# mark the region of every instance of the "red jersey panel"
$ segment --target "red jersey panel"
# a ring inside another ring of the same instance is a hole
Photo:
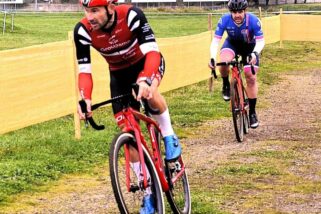
[[[80,71],[84,70],[85,74],[91,71],[90,64],[90,50],[89,46],[93,47],[105,58],[109,65],[110,71],[113,71],[127,68],[141,60],[147,52],[154,51],[158,51],[158,47],[156,43],[154,35],[144,15],[140,9],[129,5],[121,5],[115,7],[115,21],[110,29],[106,30],[92,30],[90,24],[86,18],[83,18],[76,26],[74,32],[77,55]]]

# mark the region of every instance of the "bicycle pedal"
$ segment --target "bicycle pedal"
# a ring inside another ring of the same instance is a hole
[[[134,184],[131,184],[130,187],[130,192],[136,193],[135,192],[139,190],[140,190],[139,186]]]
[[[177,161],[175,163],[177,173],[178,172],[182,170],[181,165],[179,161]]]
[[[181,171],[181,163],[180,165],[179,161],[174,161],[176,162],[168,162],[168,167],[171,171],[172,172],[176,172],[174,171],[178,172]]]
[[[168,164],[167,164],[169,169],[171,170],[175,170],[176,166],[175,162],[168,162]]]

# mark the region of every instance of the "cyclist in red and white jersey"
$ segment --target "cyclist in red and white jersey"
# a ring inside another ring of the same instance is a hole
[[[139,86],[139,91],[137,97],[138,101],[143,98],[147,99],[151,109],[159,109],[159,114],[153,116],[159,124],[164,139],[166,154],[166,159],[169,161],[176,160],[181,154],[181,147],[178,139],[173,130],[167,105],[165,100],[158,91],[158,87],[164,74],[165,64],[156,42],[154,34],[143,12],[139,9],[133,6],[127,5],[120,5],[116,6],[114,0],[81,0],[85,13],[85,17],[74,27],[74,36],[79,69],[78,84],[81,96],[85,99],[88,107],[88,112],[87,116],[92,116],[91,107],[91,102],[93,86],[90,51],[90,47],[95,48],[105,59],[109,65],[111,97],[114,97],[122,94],[131,93],[131,85],[136,82]],[[141,213],[153,213],[154,209],[150,195],[147,193],[144,198]],[[121,128],[124,121],[121,114],[122,108],[121,104],[113,103],[112,107],[117,123]],[[140,166],[135,166],[140,163],[132,160],[136,157],[130,159],[134,171],[139,171]],[[79,106],[79,114],[81,119],[86,118]],[[139,110],[139,103],[137,102],[131,106]]]

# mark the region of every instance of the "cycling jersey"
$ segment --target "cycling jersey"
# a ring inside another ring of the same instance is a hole
[[[234,52],[232,54],[241,54],[242,56],[246,56],[252,52],[260,53],[264,46],[264,40],[263,33],[261,29],[261,23],[259,19],[254,15],[250,13],[246,13],[242,24],[238,25],[234,22],[233,18],[231,13],[229,13],[224,15],[219,19],[217,27],[215,31],[215,34],[210,47],[211,54],[211,58],[216,59],[219,43],[225,30],[227,33],[227,37],[221,49],[224,50],[228,49]]]
[[[97,30],[93,31],[87,19],[83,18],[76,26],[74,30],[74,35],[80,72],[90,70],[90,65],[91,61],[90,56],[90,45],[93,47],[105,58],[109,65],[110,71],[126,68],[142,59],[145,54],[150,51],[159,51],[155,39],[153,32],[141,10],[135,7],[127,5],[121,5],[115,7],[115,20],[112,27],[107,30]]]
[[[161,79],[161,75],[159,69],[161,62],[161,58],[154,34],[148,23],[146,18],[142,11],[134,6],[126,5],[115,6],[115,13],[113,25],[108,29],[93,30],[89,22],[85,16],[75,27],[74,32],[74,37],[76,49],[76,53],[79,67],[79,87],[81,91],[83,91],[84,98],[91,99],[92,79],[87,74],[91,74],[91,67],[90,46],[96,49],[105,59],[108,63],[110,72],[116,72],[120,70],[126,69],[137,63],[145,58],[145,65],[137,78],[156,78]]]
[[[226,40],[244,43],[255,43],[257,39],[258,40],[264,39],[263,38],[263,33],[261,29],[261,23],[259,19],[254,15],[250,13],[245,13],[245,18],[243,22],[240,26],[236,25],[230,13],[223,15],[219,21],[215,32],[215,37],[219,39],[221,39],[225,30],[226,30],[228,36]]]

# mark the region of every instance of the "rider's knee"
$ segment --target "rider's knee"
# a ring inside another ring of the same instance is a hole
[[[229,70],[228,66],[220,66],[219,70],[222,76],[222,77],[226,77],[228,75],[229,71]]]
[[[255,75],[251,75],[246,77],[247,86],[249,87],[253,87],[256,83],[256,76]]]
[[[220,61],[223,62],[228,62],[232,60],[233,60],[233,59],[235,56],[235,52],[230,48],[223,48],[222,50],[221,48],[220,57]]]

